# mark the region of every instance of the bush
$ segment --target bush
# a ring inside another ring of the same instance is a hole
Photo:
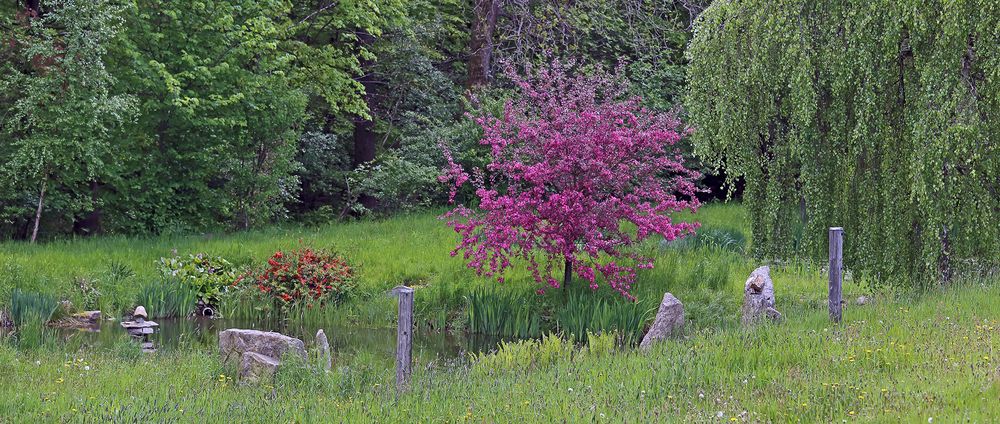
[[[269,258],[264,268],[252,273],[253,280],[260,292],[271,298],[284,310],[304,306],[308,308],[342,300],[356,285],[353,270],[342,256],[328,251],[305,248],[287,253],[278,250]]]
[[[208,305],[217,305],[223,292],[237,280],[237,274],[232,264],[223,258],[200,253],[190,255],[186,258],[175,257],[169,258],[159,258],[159,268],[164,277],[168,280],[173,280],[194,290],[197,294],[200,301]]]

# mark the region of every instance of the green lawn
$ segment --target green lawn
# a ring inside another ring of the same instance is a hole
[[[825,278],[817,269],[798,263],[772,267],[778,305],[787,321],[746,330],[737,324],[743,281],[756,264],[734,249],[711,245],[660,247],[653,243],[648,248],[656,257],[657,269],[641,274],[636,288],[641,300],[656,302],[668,289],[683,301],[690,321],[684,336],[655,346],[648,352],[616,348],[607,336],[576,346],[556,338],[506,345],[499,353],[453,362],[423,358],[416,364],[411,391],[398,396],[392,388],[393,369],[383,361],[368,357],[337,358],[334,372],[324,374],[289,365],[281,370],[274,385],[244,387],[233,381],[235,370],[220,363],[213,345],[197,345],[143,356],[127,341],[94,349],[52,344],[27,350],[0,341],[0,422],[76,421],[357,422],[691,422],[831,422],[835,421],[928,422],[996,422],[1000,416],[1000,361],[996,336],[1000,326],[1000,287],[994,282],[967,282],[922,293],[879,291],[873,304],[847,307],[842,325],[828,323]],[[246,261],[263,259],[272,249],[298,246],[299,240],[340,249],[361,265],[361,291],[376,293],[404,281],[419,282],[417,302],[451,308],[463,307],[441,293],[495,284],[472,277],[459,260],[447,256],[453,237],[430,212],[382,221],[335,225],[314,229],[284,229],[217,237],[190,237],[140,240],[94,239],[41,245],[7,244],[0,246],[5,292],[15,285],[61,294],[72,293],[74,277],[101,279],[109,262],[125,263],[135,271],[134,283],[154,276],[152,261],[176,247],[180,252],[203,250]],[[697,214],[707,230],[728,228],[746,231],[740,206],[714,205]],[[373,324],[392,325],[393,303],[374,295],[358,297],[342,307],[372,313]],[[523,291],[535,288],[522,273],[499,290]],[[108,296],[120,296],[124,306],[134,287],[108,287]],[[845,299],[867,292],[848,280]]]

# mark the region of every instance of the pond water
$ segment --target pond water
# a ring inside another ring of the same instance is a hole
[[[365,355],[391,362],[395,356],[396,340],[396,328],[367,328],[345,325],[284,325],[279,322],[256,322],[226,319],[190,318],[154,319],[159,325],[159,332],[149,337],[156,349],[164,351],[193,347],[216,349],[218,345],[218,333],[223,330],[233,328],[273,331],[302,339],[308,348],[312,347],[317,330],[322,328],[326,334],[334,355],[339,357]],[[466,359],[468,354],[495,350],[501,339],[477,334],[461,334],[419,330],[414,332],[413,357],[423,362],[431,360],[453,361]],[[107,347],[120,342],[127,336],[119,321],[103,320],[98,327],[87,329],[58,329],[59,342],[65,345],[94,348]]]

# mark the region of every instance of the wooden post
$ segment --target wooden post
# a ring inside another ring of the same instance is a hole
[[[412,341],[413,319],[413,289],[409,287],[400,286],[393,289],[393,294],[399,298],[398,303],[398,313],[399,311],[398,323],[396,357],[396,384],[398,392],[406,389],[408,385],[410,377],[412,364]]]
[[[840,323],[842,316],[842,279],[843,257],[843,228],[839,227],[831,227],[829,230],[829,311],[831,320],[836,323]]]

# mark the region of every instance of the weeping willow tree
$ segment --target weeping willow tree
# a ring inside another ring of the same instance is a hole
[[[818,259],[825,257],[828,226],[843,226],[847,235],[846,264],[875,282],[900,282],[919,285],[949,281],[965,271],[995,271],[1000,258],[1000,4],[994,0],[939,1],[931,0],[734,0],[717,1],[700,16],[688,53],[690,90],[685,103],[696,130],[694,141],[698,155],[725,170],[731,183],[742,177],[746,184],[744,201],[749,210],[755,254],[772,258],[801,255]]]

